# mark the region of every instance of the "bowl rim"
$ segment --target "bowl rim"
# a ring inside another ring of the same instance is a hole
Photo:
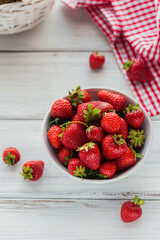
[[[151,148],[153,137],[153,132],[152,127],[151,120],[148,114],[142,105],[135,100],[131,97],[124,93],[115,89],[103,88],[84,88],[84,90],[98,90],[96,91],[104,90],[119,94],[126,96],[128,98],[134,102],[139,104],[140,107],[143,111],[145,115],[145,118],[147,118],[149,125],[150,137],[148,143],[148,147],[146,151],[145,156],[140,160],[130,169],[131,168],[128,169],[119,176],[117,178],[103,179],[83,179],[76,177],[72,175],[67,171],[64,170],[63,167],[59,166],[55,161],[48,148],[46,143],[45,142],[44,137],[45,139],[44,132],[46,128],[46,123],[50,115],[50,108],[49,110],[46,114],[43,120],[42,124],[41,133],[41,137],[43,148],[48,157],[48,158],[52,164],[64,174],[77,181],[91,184],[105,184],[115,182],[125,178],[131,175],[135,172],[143,165],[146,160]],[[62,98],[67,98],[68,96],[68,95],[64,97]]]

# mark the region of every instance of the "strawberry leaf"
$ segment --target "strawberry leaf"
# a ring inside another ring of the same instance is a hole
[[[5,161],[8,165],[9,166],[11,166],[15,164],[16,162],[15,157],[16,159],[16,156],[12,154],[10,152],[6,153],[9,155],[4,157]]]
[[[84,112],[83,116],[85,119],[87,124],[89,124],[89,125],[95,121],[102,116],[101,115],[100,113],[102,111],[97,108],[94,108],[94,110],[92,104],[88,104],[88,110],[83,110],[83,114]]]
[[[136,131],[133,129],[132,128],[129,132],[129,134],[127,138],[130,139],[130,140],[132,147],[134,143],[135,147],[137,146],[141,147],[144,143],[144,140],[146,136],[142,133],[144,133],[144,130],[139,131],[141,130]]]
[[[74,172],[73,170],[74,176],[79,177],[81,177],[82,181],[84,179],[82,178],[87,176],[85,172],[86,170],[85,166],[84,168],[82,168],[81,164],[80,167],[76,166],[76,170]]]
[[[24,167],[26,166],[23,166],[23,171],[24,172],[20,173],[24,179],[25,180],[29,180],[33,178],[32,172],[33,174],[33,169],[32,169],[28,166]]]
[[[123,63],[123,67],[125,70],[129,70],[134,62],[135,61],[128,60],[127,62]]]
[[[84,150],[87,152],[88,152],[89,148],[94,148],[96,144],[92,142],[88,142],[90,143],[87,143],[84,145],[76,149],[78,150],[75,151],[79,151]]]
[[[139,206],[140,208],[142,204],[143,205],[145,201],[140,199],[138,196],[135,196],[134,200],[134,204]]]

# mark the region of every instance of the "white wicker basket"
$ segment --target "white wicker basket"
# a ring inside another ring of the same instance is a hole
[[[54,0],[24,0],[21,2],[12,3],[0,5],[0,34],[11,34],[27,30],[32,28],[45,18],[45,17],[48,13],[52,7]]]

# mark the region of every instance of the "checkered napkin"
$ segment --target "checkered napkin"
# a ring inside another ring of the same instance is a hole
[[[108,38],[118,63],[127,81],[136,100],[140,102],[151,117],[160,113],[160,0],[89,0],[63,0],[67,5],[74,9],[80,7],[85,7],[92,18]],[[131,82],[126,75],[126,72],[121,65],[129,59],[134,59],[135,57],[142,58],[148,66],[154,77],[154,81],[150,83],[145,83]]]

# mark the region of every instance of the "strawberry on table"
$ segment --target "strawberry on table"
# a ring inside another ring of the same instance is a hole
[[[126,106],[126,100],[123,96],[119,94],[115,94],[105,90],[102,90],[98,92],[98,96],[101,101],[110,103],[114,108],[116,112],[120,112],[124,110]]]
[[[142,210],[141,205],[143,205],[145,201],[142,200],[136,196],[135,195],[134,202],[128,201],[124,202],[121,208],[121,218],[123,222],[127,223],[132,222],[136,220],[141,217],[142,213]]]
[[[62,144],[66,147],[72,149],[78,149],[76,148],[80,147],[86,143],[87,141],[85,130],[81,127],[79,123],[71,123],[64,131],[62,137]]]
[[[61,127],[57,125],[54,125],[49,129],[48,134],[48,139],[51,144],[54,148],[59,149],[61,146],[62,145],[60,136],[62,133],[63,132]]]
[[[11,166],[17,163],[20,159],[20,154],[18,150],[16,148],[12,147],[9,147],[5,149],[3,153],[3,161],[7,164],[9,165],[7,166]]]
[[[149,82],[153,80],[153,76],[145,62],[143,60],[136,58],[135,59],[131,61],[131,60],[126,61],[128,62],[123,63],[123,66],[126,71],[126,73],[128,77],[131,81],[137,81],[142,83],[145,82]]]
[[[76,150],[79,151],[79,157],[82,162],[89,168],[93,170],[95,170],[99,168],[100,166],[101,159],[101,155],[99,147],[94,143],[92,142],[88,142],[90,143],[87,143],[81,147]]]
[[[22,168],[22,174],[21,172],[22,177],[26,180],[27,179],[32,181],[36,181],[37,180],[42,176],[44,168],[44,162],[40,160],[36,160],[38,161],[29,161],[25,163],[24,164]]]
[[[114,134],[115,135],[107,135],[102,141],[102,153],[104,158],[111,160],[115,159],[122,156],[125,152],[127,147],[127,145],[125,141],[121,136],[122,135],[118,135]]]
[[[103,115],[103,117],[100,124],[103,130],[108,133],[117,133],[115,132],[119,131],[121,124],[121,119],[118,115],[117,113],[113,112],[108,112],[110,113],[106,113],[104,117]]]
[[[89,62],[91,69],[96,69],[100,68],[104,65],[105,61],[105,56],[101,54],[98,53],[98,52],[94,52],[90,55]]]
[[[70,90],[69,93],[69,100],[72,105],[72,106],[77,107],[79,104],[91,101],[91,99],[89,93],[85,90],[81,89],[81,87],[79,86],[75,89],[77,90],[72,89],[72,93]]]
[[[121,123],[120,128],[116,134],[119,135],[121,135],[124,140],[126,140],[126,139],[128,135],[128,127],[126,122],[122,117],[121,119]]]
[[[105,178],[110,178],[115,174],[116,170],[116,165],[114,161],[108,161],[104,163],[100,166],[99,171],[99,173],[104,175],[105,176],[107,177]]]
[[[65,99],[60,99],[56,101],[55,101],[52,106],[51,111],[50,113],[53,118],[55,118],[70,119],[72,117],[73,111],[72,107],[69,101]]]
[[[101,128],[97,126],[92,125],[86,129],[86,135],[88,140],[93,142],[97,143],[101,142],[104,137],[104,134]]]
[[[77,177],[81,177],[83,181],[83,177],[86,177],[86,172],[85,174],[86,169],[84,163],[78,158],[73,158],[71,159],[70,160],[68,166],[68,170],[70,174],[75,176]]]
[[[139,129],[142,125],[144,121],[145,117],[143,111],[139,108],[139,104],[136,104],[136,106],[132,106],[130,103],[129,105],[126,109],[125,118],[125,120],[130,127],[133,128]]]
[[[121,156],[117,158],[115,162],[116,166],[118,172],[120,172],[126,169],[127,169],[132,166],[136,163],[136,159],[134,155],[134,154],[131,149],[127,146],[125,153]]]
[[[58,156],[60,161],[64,166],[68,166],[69,160],[74,157],[74,153],[73,150],[69,149],[64,146],[63,146],[59,149]]]
[[[144,144],[144,140],[146,136],[144,134],[144,130],[130,129],[129,134],[127,138],[127,143],[133,147],[134,149],[139,148]]]

